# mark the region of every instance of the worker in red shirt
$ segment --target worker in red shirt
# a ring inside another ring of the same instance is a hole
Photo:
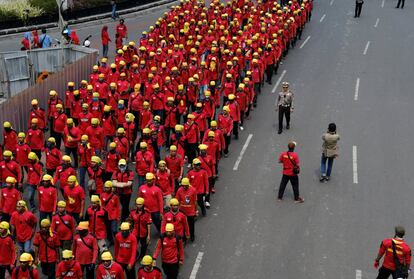
[[[16,266],[13,270],[11,277],[13,279],[24,279],[28,278],[33,279],[39,279],[39,277],[37,269],[33,266],[34,261],[32,255],[29,253],[22,253],[19,259],[20,263],[20,265]]]
[[[126,25],[124,23],[124,19],[120,19],[119,24],[117,24],[116,28],[116,32],[118,35],[122,40],[122,45],[126,45],[126,41],[128,37],[128,29]]]
[[[28,156],[29,163],[28,168],[28,175],[26,187],[28,194],[30,207],[31,211],[35,211],[36,208],[34,199],[37,188],[39,185],[42,178],[42,176],[43,164],[39,162],[39,160],[37,156],[34,152],[30,152]]]
[[[135,264],[137,248],[137,240],[135,235],[131,234],[130,229],[130,223],[126,222],[123,222],[120,227],[120,232],[116,234],[115,239],[115,261],[120,264],[125,272],[127,279],[135,279]]]
[[[102,160],[97,156],[92,156],[91,159],[91,164],[88,168],[87,170],[88,174],[88,187],[89,195],[91,195],[95,194],[100,195],[103,191],[103,183],[104,185],[103,177],[104,171],[102,167]]]
[[[86,175],[88,168],[91,164],[91,159],[95,154],[94,150],[90,145],[88,136],[84,134],[84,135],[81,136],[81,140],[78,145],[77,151],[79,163],[79,176],[80,180],[79,181],[80,184],[85,190],[86,186]]]
[[[78,156],[77,151],[78,145],[81,140],[81,137],[82,133],[80,129],[74,126],[74,121],[72,118],[68,118],[66,122],[66,126],[64,129],[63,134],[63,138],[65,149],[65,154],[69,156],[71,155],[73,156],[74,166],[76,170],[78,167]]]
[[[191,185],[196,189],[197,193],[197,200],[198,204],[201,209],[201,212],[204,217],[206,214],[205,197],[209,192],[208,176],[207,172],[203,169],[201,169],[201,161],[197,158],[195,158],[192,163],[193,168],[187,173],[187,177],[189,178],[190,182]]]
[[[185,148],[187,157],[189,162],[192,162],[193,159],[196,158],[197,154],[197,147],[199,143],[200,139],[199,130],[197,125],[194,121],[195,117],[193,114],[188,114],[187,119],[187,121],[184,125],[184,133],[186,142],[186,146]]]
[[[42,154],[41,153],[42,149],[44,146],[44,140],[45,140],[44,136],[44,132],[38,126],[38,122],[40,121],[36,118],[31,119],[31,128],[28,130],[27,135],[26,141],[29,146],[30,146],[31,150],[31,151],[35,152],[39,159],[41,159]]]
[[[47,103],[47,118],[49,122],[49,129],[52,133],[53,129],[53,119],[55,114],[57,110],[56,108],[57,104],[63,104],[62,100],[59,98],[57,92],[54,90],[50,90],[49,95],[49,99]]]
[[[24,178],[24,174],[23,169],[25,169],[27,174],[27,166],[29,162],[28,159],[28,155],[31,151],[30,147],[25,141],[26,136],[24,132],[19,132],[18,137],[18,143],[16,144],[15,155],[16,162],[21,166],[22,176],[22,181],[19,182],[23,182]]]
[[[204,135],[203,142],[206,142],[209,136],[208,136],[210,132],[213,132],[214,134],[214,140],[218,143],[219,147],[220,155],[224,150],[226,145],[225,142],[223,131],[220,129],[218,129],[218,125],[217,121],[213,120],[210,123],[210,129],[207,129],[205,134]]]
[[[161,189],[164,201],[164,208],[170,207],[169,206],[169,204],[173,194],[175,186],[174,185],[174,180],[172,175],[169,169],[167,168],[165,160],[161,160],[158,164],[158,168],[155,173],[156,181],[156,185]]]
[[[180,204],[180,209],[187,217],[187,221],[189,226],[190,240],[194,243],[195,237],[195,220],[198,215],[197,204],[197,192],[195,188],[190,185],[190,180],[186,177],[181,180],[181,186],[176,193],[176,198]]]
[[[16,205],[19,200],[21,200],[21,193],[16,188],[17,184],[17,180],[13,177],[9,176],[8,178],[7,176],[5,183],[5,187],[0,190],[0,204],[1,220],[9,222],[12,214],[16,209]]]
[[[222,112],[218,117],[218,128],[222,131],[224,138],[225,142],[224,151],[223,149],[224,157],[228,157],[230,142],[231,144],[231,134],[233,130],[233,120],[230,115],[229,112],[230,112],[230,108],[228,106],[224,106],[222,110]]]
[[[41,220],[47,218],[52,221],[52,216],[54,215],[56,208],[57,197],[58,195],[57,191],[53,184],[52,176],[47,174],[43,176],[38,189],[38,193],[39,211],[40,211],[39,215]]]
[[[36,233],[33,243],[35,247],[35,256],[37,263],[41,265],[43,275],[47,276],[48,279],[52,279],[55,278],[56,268],[56,264],[59,260],[60,241],[58,237],[55,233],[51,231],[51,225],[49,219],[42,219],[40,225],[40,231]]]
[[[411,249],[409,245],[405,242],[404,238],[405,232],[405,228],[401,226],[395,226],[395,234],[394,238],[390,238],[384,239],[381,243],[377,256],[374,263],[374,267],[377,268],[379,267],[379,263],[382,257],[384,257],[383,263],[379,271],[377,279],[387,279],[391,274],[393,278],[408,278],[410,268],[411,260]],[[396,264],[398,261],[404,268],[405,272],[400,272],[402,271],[399,267],[397,272]]]
[[[33,213],[27,210],[27,206],[25,200],[21,200],[17,202],[16,211],[12,213],[10,223],[12,227],[12,234],[16,236],[16,241],[20,249],[20,253],[26,252],[31,253],[31,248],[32,240],[35,234],[37,219]]]
[[[89,232],[89,224],[86,220],[82,222],[80,222],[76,229],[79,232],[75,236],[73,242],[72,250],[76,260],[80,263],[83,272],[86,276],[86,278],[95,278],[95,265],[97,260],[98,252],[98,247],[96,238]]]
[[[279,161],[283,166],[283,174],[279,189],[278,198],[279,201],[282,201],[284,192],[287,184],[290,181],[292,185],[294,196],[295,203],[303,203],[304,199],[299,195],[299,180],[298,175],[300,170],[299,167],[299,159],[298,155],[294,151],[296,146],[296,142],[288,142],[288,151],[282,152],[279,157]]]
[[[151,278],[156,279],[162,279],[162,274],[161,270],[157,267],[153,265],[153,258],[149,255],[147,255],[143,257],[141,262],[141,266],[138,270],[137,277],[139,279]]]
[[[2,247],[2,253],[0,253],[0,278],[5,278],[6,269],[10,275],[15,264],[16,260],[16,251],[14,242],[10,232],[10,224],[3,220],[0,224],[0,247]]]
[[[57,203],[57,210],[56,214],[52,216],[51,227],[52,231],[56,232],[56,233],[60,240],[62,245],[62,249],[72,249],[72,243],[75,230],[75,221],[72,216],[66,213],[66,202],[62,200]]]
[[[76,176],[72,175],[67,178],[67,187],[64,188],[64,193],[63,195],[67,205],[66,209],[68,214],[72,216],[75,219],[76,223],[79,223],[80,219],[83,218],[85,202],[85,193],[82,187],[80,187],[77,181]]]
[[[235,99],[235,95],[234,94],[230,94],[228,97],[228,101],[226,104],[229,108],[229,114],[233,121],[233,136],[234,134],[236,140],[238,139],[239,135],[239,124],[241,123],[240,120],[240,110],[239,105]]]
[[[154,154],[149,151],[148,150],[148,146],[146,142],[140,142],[139,146],[140,150],[136,153],[135,160],[135,166],[136,172],[138,176],[138,185],[139,187],[144,184],[145,180],[145,175],[150,172],[154,172]]]
[[[177,146],[173,145],[171,145],[169,149],[169,153],[170,154],[165,157],[166,167],[170,170],[172,177],[174,181],[174,187],[173,191],[176,192],[178,189],[179,183],[181,180],[183,175],[184,165],[184,158],[180,156],[182,155],[177,154]]]
[[[31,102],[32,108],[30,109],[29,116],[29,126],[28,124],[29,128],[31,124],[31,120],[34,118],[37,118],[39,122],[38,121],[38,125],[39,129],[44,130],[45,130],[46,126],[46,114],[44,109],[40,107],[39,108],[39,103],[37,99],[33,99]]]
[[[104,133],[102,127],[99,127],[99,119],[95,118],[92,118],[91,122],[91,126],[86,129],[85,134],[88,135],[90,144],[93,149],[94,147],[95,154],[99,157],[104,146]]]
[[[57,167],[56,172],[54,176],[53,183],[56,187],[59,187],[62,193],[63,193],[65,189],[68,184],[68,177],[72,176],[76,176],[76,172],[74,168],[72,166],[72,160],[70,156],[66,155],[65,155],[63,156],[62,157],[62,163],[61,165]]]
[[[53,176],[57,168],[61,164],[62,160],[62,154],[60,150],[56,147],[56,142],[54,138],[53,137],[49,137],[46,144],[46,148],[44,150],[46,157],[46,173]]]
[[[155,186],[155,177],[153,173],[147,173],[145,177],[146,179],[146,184],[143,184],[139,189],[138,196],[144,198],[145,202],[145,206],[148,211],[151,215],[153,223],[159,232],[161,232],[161,217],[163,214],[164,209],[163,204],[163,200],[162,193],[161,189],[157,186]]]
[[[18,134],[17,133],[12,127],[11,123],[7,121],[3,123],[4,130],[3,133],[3,146],[5,150],[9,150],[13,152],[14,154],[16,146]]]
[[[71,250],[63,250],[62,253],[62,260],[57,266],[56,275],[56,279],[81,279],[83,278],[83,274],[82,269],[78,261],[74,260],[74,258],[73,254]]]
[[[105,279],[109,278],[124,279],[125,277],[124,272],[121,265],[114,261],[112,256],[110,252],[106,251],[102,253],[101,257],[102,263],[98,266],[95,279]]]
[[[216,175],[215,168],[216,170],[215,163],[215,162],[211,156],[207,153],[208,149],[208,146],[204,144],[200,144],[199,147],[199,155],[197,158],[200,160],[201,164],[201,169],[205,170],[207,172],[209,187],[209,193],[205,195],[207,196],[205,198],[206,208],[210,208],[210,193],[213,188],[214,190],[214,183]]]
[[[102,203],[102,207],[106,210],[108,214],[107,231],[108,246],[112,246],[114,243],[114,237],[118,230],[118,223],[120,219],[121,207],[119,198],[113,191],[113,185],[112,181],[106,181],[104,184],[103,191],[100,196]]]
[[[163,217],[162,222],[162,233],[166,232],[165,231],[165,227],[167,223],[172,223],[174,226],[176,235],[178,235],[184,242],[185,240],[190,239],[190,235],[188,223],[187,218],[185,214],[179,210],[179,206],[180,202],[176,198],[172,198],[170,201],[170,211],[166,212]]]
[[[87,103],[83,103],[82,106],[82,110],[79,114],[79,124],[78,126],[81,130],[83,134],[85,133],[87,128],[91,125],[91,120],[93,117],[92,113],[90,112],[89,111],[89,106]]]
[[[51,136],[53,136],[56,140],[56,144],[59,149],[60,149],[64,130],[67,120],[67,118],[66,114],[64,112],[63,105],[61,104],[57,104],[56,107],[56,111],[54,115],[53,116],[53,129],[51,132]]]
[[[208,132],[206,140],[202,143],[207,146],[207,153],[212,159],[214,165],[214,169],[215,175],[213,181],[212,180],[211,191],[213,193],[215,193],[214,187],[215,183],[216,178],[217,180],[218,174],[218,166],[220,159],[220,144],[216,141],[216,137],[215,132],[211,130],[211,131]]]
[[[165,233],[161,235],[160,239],[157,243],[156,249],[153,256],[154,262],[155,262],[161,252],[161,258],[163,271],[167,278],[177,278],[179,271],[179,266],[183,264],[184,258],[183,243],[179,236],[175,234],[174,224],[167,223],[165,227]]]
[[[115,137],[114,141],[116,144],[116,150],[120,157],[124,159],[128,159],[128,155],[130,146],[130,143],[125,135],[125,129],[121,127],[117,129],[117,137]]]
[[[110,180],[112,177],[113,173],[117,170],[118,166],[118,161],[121,159],[119,155],[116,151],[116,143],[112,141],[109,145],[109,149],[104,160],[105,168],[105,172],[104,176],[105,180]]]
[[[112,178],[113,185],[116,189],[116,193],[118,194],[122,206],[121,217],[122,222],[128,217],[129,213],[129,205],[132,193],[132,185],[134,178],[134,173],[130,170],[129,170],[125,159],[120,159],[118,163],[118,169],[113,173]]]
[[[86,214],[89,221],[89,232],[96,236],[98,243],[99,250],[101,251],[107,250],[106,239],[107,234],[106,233],[106,224],[108,215],[105,209],[101,205],[101,201],[99,195],[91,195],[91,204],[87,210]]]
[[[139,242],[141,248],[140,249],[139,258],[142,258],[146,254],[147,248],[151,238],[150,228],[152,223],[151,214],[146,210],[144,206],[145,200],[139,196],[135,201],[136,209],[131,211],[129,216],[127,220],[133,225],[133,233],[136,237]]]
[[[69,81],[67,84],[67,89],[65,92],[64,105],[65,113],[69,118],[71,114],[71,104],[73,100],[74,96],[73,95],[75,83],[73,81]]]
[[[21,188],[22,185],[20,181],[21,181],[21,176],[22,176],[21,172],[21,168],[18,163],[14,160],[12,156],[12,152],[6,149],[3,153],[3,159],[0,163],[0,178],[3,185],[4,185],[6,178],[10,176],[15,178],[20,188]]]

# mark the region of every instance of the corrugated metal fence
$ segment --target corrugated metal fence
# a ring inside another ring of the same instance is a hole
[[[53,89],[57,91],[60,97],[63,99],[67,84],[68,81],[73,81],[78,85],[82,79],[88,79],[88,75],[90,74],[92,67],[97,61],[98,51],[94,51],[71,64],[67,65],[60,71],[50,76],[43,82],[30,87],[0,104],[0,123],[6,121],[10,121],[16,131],[26,131],[28,128],[28,115],[31,108],[31,100],[35,98],[38,99],[41,107],[46,109],[47,102],[49,95],[49,91]]]

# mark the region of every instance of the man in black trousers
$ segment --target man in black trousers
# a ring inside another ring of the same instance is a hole
[[[364,2],[363,0],[356,0],[355,10],[355,14],[354,18],[358,18],[357,17],[359,18],[361,13],[362,7],[362,6]]]
[[[394,8],[400,8],[400,3],[401,5],[401,9],[403,9],[404,8],[405,0],[398,0],[397,6]]]

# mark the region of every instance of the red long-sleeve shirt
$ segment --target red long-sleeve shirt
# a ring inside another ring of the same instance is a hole
[[[147,237],[148,235],[148,227],[152,222],[152,221],[150,213],[145,210],[143,211],[142,211],[135,210],[130,212],[129,218],[133,221],[134,224],[133,233],[135,235],[139,238]]]
[[[149,172],[154,172],[154,159],[153,154],[149,151],[138,151],[136,154],[136,166],[135,164],[137,174],[142,176]]]
[[[92,147],[96,149],[102,149],[104,145],[104,133],[102,128],[98,126],[96,128],[91,126],[86,129],[86,135],[88,135],[90,144],[91,146]]]
[[[167,263],[172,263],[183,262],[184,258],[183,244],[181,239],[180,238],[173,235],[170,236],[162,235],[160,239],[157,243],[156,249],[153,256],[154,259],[157,259],[161,251],[161,258],[162,262]]]
[[[100,194],[100,197],[102,201],[102,205],[107,212],[108,214],[108,220],[119,220],[120,218],[121,209],[119,197],[114,193],[112,192],[104,192]]]
[[[3,132],[3,142],[4,150],[8,150],[14,152],[15,152],[15,150],[17,142],[17,132],[13,129],[8,132],[4,131]]]
[[[11,215],[16,209],[16,205],[19,200],[21,200],[21,196],[20,192],[16,189],[14,187],[10,189],[6,187],[0,190],[1,195],[0,200],[0,210],[4,213]]]
[[[27,166],[29,162],[28,159],[28,155],[31,151],[31,149],[29,145],[25,143],[21,144],[18,143],[16,146],[15,153],[15,159],[20,166]]]
[[[137,241],[136,237],[132,234],[131,234],[126,238],[122,237],[122,232],[118,232],[115,237],[115,261],[121,264],[130,264],[128,265],[134,266],[136,258],[137,245]]]
[[[384,267],[390,270],[395,271],[395,265],[393,252],[392,241],[394,241],[395,245],[396,254],[400,262],[401,263],[405,263],[409,267],[411,263],[411,250],[407,243],[403,239],[397,238],[391,238],[387,239],[384,239],[381,243],[378,253],[378,258],[381,258],[385,253],[383,264]]]
[[[85,193],[81,186],[76,186],[72,188],[70,187],[65,187],[64,190],[64,197],[67,203],[67,205],[66,209],[68,213],[80,213],[81,209],[81,203],[85,198]]]
[[[91,207],[89,207],[86,212],[89,218],[89,232],[95,235],[98,240],[106,238],[107,234],[106,228],[107,212],[101,207],[95,210]]]
[[[61,262],[57,265],[56,276],[62,279],[78,279],[83,278],[83,274],[81,266],[79,263],[73,260],[68,260],[70,261],[63,261]]]
[[[74,255],[76,260],[82,265],[93,264],[95,264],[97,259],[98,253],[98,249],[97,240],[94,236],[89,233],[85,237],[81,238],[82,237],[78,234],[75,235],[72,247],[73,255]]]
[[[165,227],[167,223],[172,223],[174,226],[175,233],[182,238],[182,237],[187,236],[185,237],[190,237],[189,225],[188,224],[186,215],[182,212],[178,211],[176,214],[171,211],[165,213],[162,220],[161,231],[163,234],[165,231]]]
[[[152,267],[154,268],[150,271],[146,271],[143,266],[138,269],[137,275],[138,279],[162,279],[162,274],[161,270],[157,267]]]
[[[39,276],[38,271],[36,268],[32,267],[29,268],[24,271],[23,270],[20,266],[13,268],[12,277],[12,279],[25,279],[29,278],[34,279],[39,279]]]
[[[180,177],[181,173],[181,169],[183,168],[184,164],[184,158],[177,154],[177,155],[173,157],[171,156],[170,155],[165,158],[166,164],[171,173],[174,179],[178,179]]]
[[[43,165],[42,164],[37,162],[38,163],[29,163],[27,170],[27,182],[29,185],[38,186],[40,183],[42,176]]]
[[[102,264],[99,265],[97,269],[96,276],[95,278],[98,279],[106,279],[110,278],[123,279],[125,278],[124,272],[121,265],[115,262],[112,262],[109,268],[107,268]]]
[[[19,164],[15,161],[13,160],[9,160],[11,161],[7,162],[3,160],[3,161],[0,162],[0,176],[1,182],[5,182],[7,177],[9,176],[13,177],[19,182],[21,181],[21,177],[22,177],[21,173],[21,169]]]
[[[0,236],[0,247],[2,248],[2,252],[0,254],[0,265],[3,266],[8,266],[14,264],[16,260],[16,251],[14,242],[11,236],[9,235],[5,235],[7,236]]]
[[[46,150],[45,148],[46,160],[46,169],[56,169],[61,163],[62,159],[62,155],[61,151],[57,148],[56,147],[52,149],[47,148]]]
[[[177,192],[175,196],[178,200],[180,203],[180,210],[187,216],[194,216],[196,215],[197,205],[197,192],[195,188],[193,187],[188,187],[187,189],[182,186],[177,190]]]
[[[205,194],[209,193],[209,189],[208,176],[207,172],[201,168],[198,172],[193,169],[188,172],[187,176],[190,180],[190,184],[196,189],[198,195],[199,194]]]
[[[41,150],[44,145],[44,132],[38,128],[36,129],[29,129],[27,135],[26,141],[32,150]]]
[[[155,176],[156,178],[156,183],[157,185],[162,191],[163,196],[170,195],[174,192],[174,188],[175,186],[172,174],[171,174],[169,169],[164,170],[166,171],[160,171],[159,168],[156,172]]]
[[[139,193],[138,196],[144,198],[145,202],[145,206],[147,210],[151,213],[155,212],[159,212],[163,215],[163,199],[162,192],[160,188],[156,186],[148,186],[147,184],[143,184],[139,189]]]
[[[42,263],[53,263],[57,261],[58,257],[57,253],[59,248],[61,244],[59,239],[57,235],[56,234],[44,236],[39,232],[37,232],[33,241],[33,245],[38,247],[39,251],[39,258]]]
[[[58,236],[60,240],[72,240],[75,229],[75,223],[74,219],[71,215],[67,214],[62,215],[56,214],[52,217],[51,226],[52,231],[55,231]]]

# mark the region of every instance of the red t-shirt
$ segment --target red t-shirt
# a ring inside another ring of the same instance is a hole
[[[4,237],[0,236],[0,246],[2,250],[0,254],[0,265],[3,266],[7,266],[15,263],[16,257],[16,251],[14,242],[11,236],[9,235],[8,235]]]
[[[3,188],[2,190],[1,188],[0,210],[4,213],[11,215],[16,209],[16,205],[19,200],[21,200],[21,195],[19,191],[17,189],[13,188],[9,189],[10,188]]]
[[[64,196],[67,203],[66,211],[70,213],[80,213],[81,209],[81,203],[85,198],[85,193],[83,189],[79,186],[77,186],[72,188],[70,187],[65,187],[64,190]]]
[[[136,237],[132,234],[131,234],[126,238],[123,237],[121,232],[120,232],[116,234],[115,239],[115,258],[116,262],[123,264],[129,264],[133,266],[135,262],[137,249],[137,241]]]
[[[40,232],[37,232],[34,239],[33,244],[33,245],[38,247],[39,251],[39,258],[41,262],[46,263],[52,263],[57,261],[57,250],[60,246],[61,244],[59,239],[57,235],[53,233],[53,236],[47,235],[47,237],[42,235]]]
[[[83,273],[80,265],[79,262],[73,261],[75,260],[72,260],[68,261],[63,261],[58,264],[56,272],[56,277],[58,277],[62,279],[74,279],[83,278]]]
[[[75,235],[72,248],[74,257],[80,264],[84,265],[93,263],[95,265],[98,253],[98,247],[96,238],[93,235],[89,234],[84,237],[83,236],[83,241],[79,234]]]
[[[299,159],[298,155],[294,152],[289,152],[290,160],[287,154],[287,152],[283,152],[280,154],[279,161],[279,162],[283,164],[283,174],[289,176],[294,176],[298,175],[293,172],[294,164],[291,162],[293,161],[298,167],[299,165]]]
[[[194,216],[196,215],[197,205],[197,192],[195,188],[194,187],[190,187],[186,189],[182,186],[177,190],[176,197],[180,203],[180,210],[187,216]]]
[[[68,214],[61,215],[57,214],[55,214],[52,218],[51,225],[52,231],[55,231],[58,236],[60,240],[72,240],[73,236],[73,233],[75,229],[75,222],[73,218],[73,217]]]
[[[133,230],[133,234],[140,238],[147,237],[148,233],[148,227],[152,222],[151,216],[146,210],[142,211],[139,211],[135,210],[130,212],[129,218],[133,219],[134,226]]]
[[[19,242],[24,242],[30,239],[31,239],[36,227],[37,219],[34,214],[27,210],[21,214],[17,211],[13,212],[11,217],[10,224],[14,226],[15,228],[16,236],[16,240]]]
[[[159,212],[163,215],[163,199],[162,192],[160,188],[154,185],[149,187],[146,183],[139,188],[139,192],[138,196],[144,198],[145,202],[145,206],[147,210],[151,213],[155,212]]]
[[[121,265],[115,262],[112,262],[109,268],[105,268],[103,264],[100,264],[97,269],[96,276],[95,278],[98,279],[106,279],[110,278],[123,279],[125,278],[124,273],[124,272]]]
[[[48,212],[50,213],[55,212],[57,199],[57,191],[55,187],[48,187],[40,186],[38,189],[38,195],[39,199],[40,211],[44,212]]]

